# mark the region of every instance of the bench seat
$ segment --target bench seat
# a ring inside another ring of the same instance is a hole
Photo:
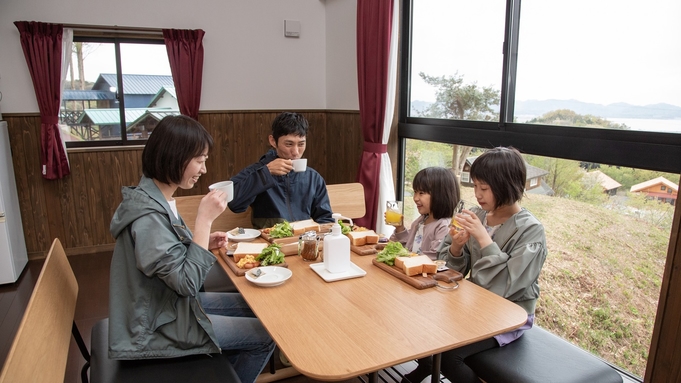
[[[159,382],[168,383],[185,383],[195,381],[199,381],[203,383],[240,383],[240,380],[228,359],[227,353],[219,354],[201,355],[164,359],[128,360],[124,361],[118,360],[112,360],[108,358],[108,319],[103,319],[96,323],[91,332],[90,383],[101,383]]]
[[[511,344],[472,355],[465,359],[465,363],[474,370],[479,377],[488,383],[540,383],[582,383],[586,382],[595,383],[619,383],[623,381],[619,373],[599,358],[553,334],[535,325],[520,338]]]

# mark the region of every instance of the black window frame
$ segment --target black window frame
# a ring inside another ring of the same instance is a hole
[[[518,123],[513,122],[513,111],[515,92],[519,28],[520,0],[507,0],[506,7],[500,111],[498,122],[463,120],[444,120],[409,116],[410,109],[412,8],[414,0],[406,0],[402,2],[401,30],[401,51],[398,90],[398,152],[396,188],[397,195],[403,195],[406,139],[413,139],[486,148],[498,146],[514,146],[523,153],[628,167],[676,173],[681,173],[681,161],[669,161],[670,158],[681,159],[681,134],[571,127]]]
[[[126,132],[125,108],[124,93],[124,86],[121,59],[120,44],[142,44],[165,45],[161,31],[158,36],[148,37],[139,37],[133,36],[129,37],[123,36],[116,36],[112,37],[95,35],[74,31],[73,42],[101,43],[114,44],[116,65],[117,88],[116,93],[116,99],[118,103],[119,114],[121,123],[121,137],[117,140],[110,139],[104,140],[78,141],[66,141],[66,148],[93,148],[119,146],[142,146],[146,145],[147,139],[142,139],[128,140]]]

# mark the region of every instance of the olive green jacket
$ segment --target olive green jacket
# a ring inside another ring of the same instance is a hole
[[[469,280],[523,307],[529,315],[534,313],[537,299],[540,293],[538,282],[539,275],[547,255],[544,226],[525,208],[511,217],[498,228],[492,237],[493,243],[481,249],[479,243],[472,236],[464,246],[462,257],[453,257],[449,251],[452,239],[449,233],[445,238],[438,252],[438,258],[447,260],[447,266],[460,272],[465,276],[470,272]],[[473,210],[483,223],[486,212],[479,208]]]
[[[123,200],[117,209],[111,222],[110,231],[116,240],[110,271],[109,344],[109,357],[113,359],[138,359],[175,357],[193,354],[221,352],[210,321],[202,308],[198,299],[199,290],[216,258],[212,253],[192,242],[192,234],[181,218],[175,217],[163,195],[151,179],[143,177],[137,187],[126,187],[122,188]]]

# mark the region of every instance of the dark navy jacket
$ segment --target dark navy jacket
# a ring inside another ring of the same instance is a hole
[[[333,222],[331,209],[325,182],[319,173],[308,166],[305,172],[291,172],[282,176],[273,176],[268,170],[266,165],[277,158],[276,150],[271,149],[256,163],[245,168],[231,179],[234,183],[234,198],[228,205],[233,212],[239,213],[245,211],[250,205],[252,209],[252,222],[255,228],[271,227],[276,223],[286,220],[290,222],[311,219],[318,223],[324,223]]]

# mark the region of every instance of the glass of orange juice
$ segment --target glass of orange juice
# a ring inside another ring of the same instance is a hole
[[[387,225],[396,226],[402,225],[403,221],[403,201],[387,201],[386,206],[385,221]]]
[[[450,227],[455,227],[457,231],[459,231],[463,230],[463,228],[456,219],[456,215],[459,214],[467,214],[463,212],[464,209],[469,210],[470,210],[475,207],[479,207],[475,204],[464,200],[460,200],[455,209],[450,225]]]

